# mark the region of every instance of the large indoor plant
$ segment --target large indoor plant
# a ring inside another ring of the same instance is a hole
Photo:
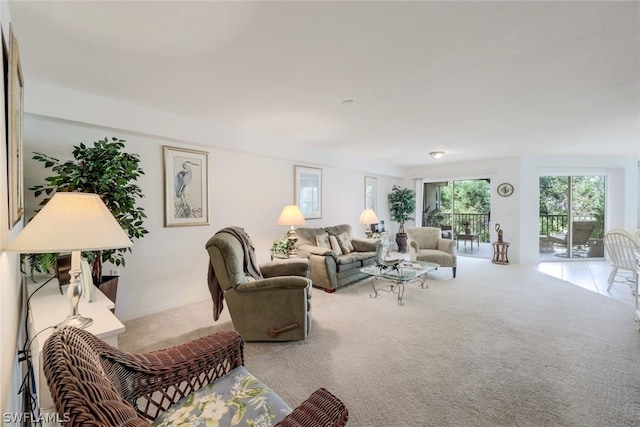
[[[399,228],[396,237],[396,242],[398,245],[398,250],[403,253],[406,252],[407,236],[404,229],[404,222],[414,219],[410,215],[415,209],[415,191],[407,188],[396,185],[394,185],[391,192],[388,196],[389,207],[391,219],[399,223]]]
[[[63,161],[37,151],[32,158],[43,163],[45,168],[50,168],[53,174],[45,179],[46,184],[30,187],[36,197],[44,193],[47,197],[40,203],[41,206],[47,203],[55,191],[78,191],[98,194],[130,238],[141,238],[149,232],[142,226],[146,215],[143,208],[136,206],[137,200],[143,197],[141,188],[135,183],[144,172],[139,165],[140,161],[139,155],[124,152],[125,141],[114,137],[94,142],[93,147],[82,144],[73,147],[73,160]],[[124,255],[130,248],[119,249],[82,253],[92,262],[92,274],[95,284],[99,286],[103,282],[102,269],[103,262],[110,262],[117,266],[125,265]]]

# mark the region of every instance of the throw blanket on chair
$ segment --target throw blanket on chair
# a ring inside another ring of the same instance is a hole
[[[244,252],[244,258],[243,265],[244,273],[256,279],[261,279],[263,278],[256,260],[254,247],[248,235],[243,228],[237,227],[227,227],[218,231],[216,235],[220,233],[227,233],[232,235],[240,242]],[[218,320],[223,309],[224,305],[224,295],[221,289],[211,262],[209,262],[208,273],[208,285],[213,301],[213,313],[214,321]]]

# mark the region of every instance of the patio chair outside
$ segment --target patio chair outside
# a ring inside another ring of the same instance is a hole
[[[596,221],[573,221],[571,231],[571,243],[572,247],[579,249],[587,245],[589,239],[596,225]],[[565,254],[559,254],[556,256],[564,256],[569,257],[571,248],[569,246],[570,233],[558,233],[548,235],[548,242],[562,246],[566,248]]]

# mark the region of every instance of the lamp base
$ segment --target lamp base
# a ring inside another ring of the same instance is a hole
[[[297,249],[295,248],[295,244],[298,239],[297,236],[296,232],[293,226],[291,226],[291,228],[287,233],[288,238],[289,242],[289,256],[294,258],[297,254]]]
[[[75,316],[69,316],[63,321],[56,325],[56,329],[62,328],[66,326],[72,326],[81,329],[85,329],[93,324],[93,319],[84,317],[79,314]]]
[[[79,313],[78,309],[78,305],[82,292],[82,287],[79,281],[79,275],[81,270],[78,268],[73,268],[74,263],[73,261],[73,257],[76,253],[75,251],[72,255],[72,268],[70,271],[70,283],[67,289],[67,294],[70,304],[70,309],[67,318],[56,326],[57,329],[66,326],[73,326],[82,329],[86,328],[92,324],[93,320],[90,318],[86,318]],[[76,254],[79,258],[79,253]]]
[[[365,231],[366,238],[371,238],[373,234],[370,224],[366,224]]]

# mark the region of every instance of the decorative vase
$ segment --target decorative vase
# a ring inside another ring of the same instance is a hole
[[[407,234],[405,233],[397,233],[396,236],[396,242],[398,246],[398,251],[402,253],[406,253],[407,245]]]

